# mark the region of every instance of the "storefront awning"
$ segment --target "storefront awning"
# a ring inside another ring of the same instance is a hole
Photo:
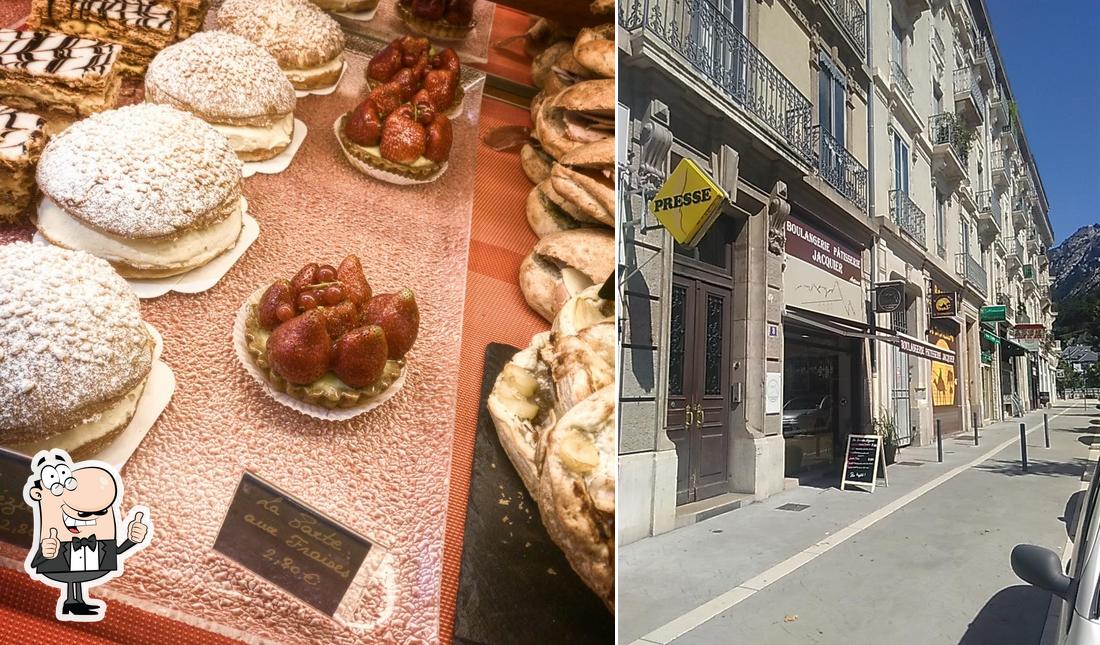
[[[1010,356],[1024,356],[1029,352],[1028,348],[1006,337],[1001,337],[1002,345],[1002,352],[1006,353]]]
[[[784,315],[786,321],[799,325],[812,328],[816,331],[821,331],[853,338],[876,338],[868,326],[849,321],[844,321],[816,313],[788,307]]]

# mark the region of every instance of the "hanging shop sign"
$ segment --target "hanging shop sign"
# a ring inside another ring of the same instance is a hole
[[[980,308],[980,321],[985,322],[1002,322],[1007,320],[1007,307],[1004,305],[993,305]]]
[[[1046,335],[1046,327],[1041,324],[1018,324],[1009,329],[1009,338],[1030,352],[1039,352]]]
[[[938,292],[932,294],[930,298],[930,317],[934,319],[953,318],[957,315],[958,307],[958,302],[957,293],[953,292]]]
[[[901,281],[893,281],[889,282],[877,283],[874,287],[872,293],[872,300],[875,313],[894,313],[904,308],[905,304],[905,283]]]
[[[650,209],[660,222],[681,245],[694,246],[701,240],[719,215],[726,193],[691,159],[684,158],[677,165],[650,203]]]
[[[785,221],[785,243],[787,262],[783,275],[785,304],[866,325],[865,295],[862,280],[862,248],[844,241],[792,215]]]
[[[950,329],[943,323],[934,320],[927,331],[928,340],[932,345],[951,352],[952,356],[951,360],[945,361],[933,359],[931,367],[932,402],[934,407],[956,405],[957,377],[954,358],[956,347],[956,336],[954,331]]]
[[[1000,344],[1000,337],[993,333],[987,330],[982,329],[981,334],[981,339],[995,346]]]

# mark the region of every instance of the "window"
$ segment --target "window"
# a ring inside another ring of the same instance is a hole
[[[965,217],[960,219],[960,250],[968,256],[970,256],[970,223]]]
[[[936,235],[937,253],[941,258],[945,258],[946,252],[945,248],[946,230],[946,210],[945,199],[941,192],[937,188],[935,191],[935,217]]]
[[[943,98],[942,91],[937,83],[933,88],[932,103],[932,115],[937,115],[943,113]]]
[[[894,135],[894,188],[901,193],[908,194],[909,184],[909,161],[910,157],[908,144],[896,133]]]
[[[891,19],[891,58],[903,71],[907,72],[907,62],[906,39],[905,35],[901,27],[896,20]]]
[[[828,133],[839,144],[843,146],[845,142],[846,85],[843,77],[832,61],[822,55],[820,59],[819,86],[819,123],[823,132]]]

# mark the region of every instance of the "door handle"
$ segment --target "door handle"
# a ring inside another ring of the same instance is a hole
[[[696,411],[700,417],[698,422],[700,427],[702,426],[705,421],[705,412],[700,404],[696,404]]]
[[[687,420],[684,427],[689,427],[694,425],[694,411],[693,406],[689,405],[685,409],[685,416]]]

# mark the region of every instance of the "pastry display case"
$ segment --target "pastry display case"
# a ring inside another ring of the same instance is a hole
[[[276,164],[242,163],[241,194],[254,229],[211,279],[131,280],[144,321],[158,332],[157,355],[175,382],[165,407],[127,450],[107,454],[125,482],[126,504],[148,506],[156,530],[147,548],[126,562],[125,574],[92,591],[111,607],[102,621],[77,626],[55,623],[51,614],[55,593],[32,582],[21,572],[28,545],[0,534],[0,618],[21,634],[89,634],[120,641],[373,642],[449,642],[473,637],[488,608],[469,603],[471,584],[492,585],[508,572],[469,552],[491,553],[499,533],[471,529],[496,515],[480,513],[491,487],[510,485],[537,563],[551,562],[561,580],[526,598],[516,594],[494,610],[508,626],[534,612],[548,616],[540,625],[570,624],[557,635],[587,633],[584,642],[609,642],[614,613],[584,583],[540,519],[539,509],[501,449],[485,404],[508,357],[553,325],[529,304],[519,276],[538,239],[525,215],[533,188],[519,152],[523,144],[534,145],[530,102],[538,93],[531,76],[532,52],[523,46],[535,17],[482,0],[473,5],[473,27],[463,40],[433,42],[432,53],[450,45],[462,60],[458,109],[448,111],[453,140],[441,171],[414,183],[363,167],[349,151],[347,121],[379,85],[368,77],[369,62],[393,40],[411,33],[395,2],[382,1],[368,21],[361,12],[332,13],[345,32],[344,69],[334,87],[297,95],[293,140]],[[383,393],[359,409],[291,395],[262,359],[270,356],[242,341],[273,283],[298,275],[308,263],[336,266],[353,254],[375,294],[414,293],[419,327]],[[34,241],[36,225],[27,219],[0,227],[0,245]],[[145,101],[141,76],[123,78],[118,105]],[[0,8],[0,26],[22,27],[32,3],[19,1],[20,9]],[[19,504],[12,490],[0,490],[0,513]],[[215,28],[219,2],[213,2],[203,29]],[[511,479],[498,481],[478,473],[499,469]],[[537,598],[571,596],[537,608]],[[379,154],[380,146],[361,145],[358,153]],[[0,481],[12,468],[0,457]]]

